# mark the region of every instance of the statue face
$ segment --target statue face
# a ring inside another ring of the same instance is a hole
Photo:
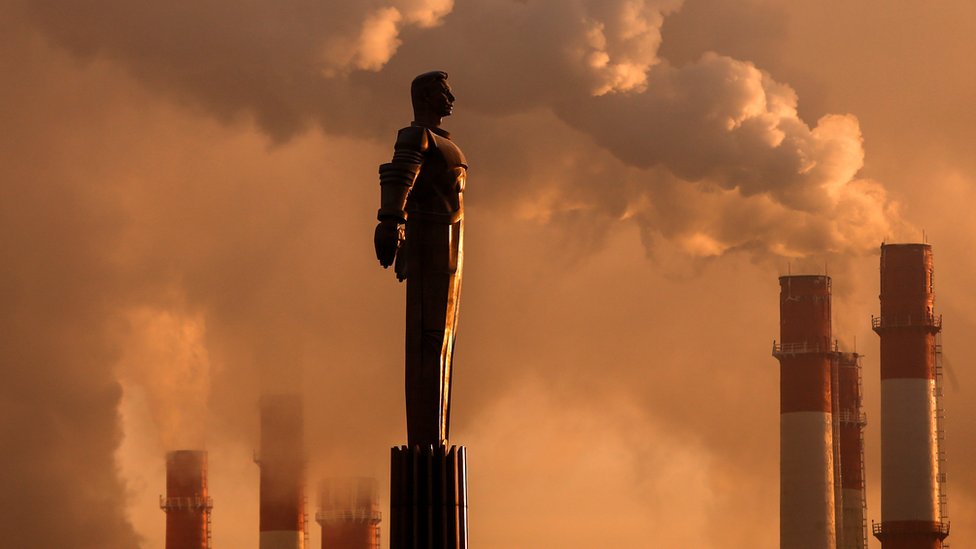
[[[444,117],[451,115],[453,111],[453,105],[455,98],[452,92],[449,84],[444,79],[438,82],[438,87],[432,89],[428,96],[428,103],[432,112],[439,116]]]

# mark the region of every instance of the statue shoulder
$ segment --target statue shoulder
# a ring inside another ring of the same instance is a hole
[[[395,149],[407,149],[420,152],[425,152],[430,146],[430,141],[429,130],[420,126],[409,126],[399,130],[395,146]]]

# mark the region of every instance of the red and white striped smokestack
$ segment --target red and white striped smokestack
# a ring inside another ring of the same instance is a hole
[[[781,390],[780,535],[780,547],[784,549],[836,549],[832,406],[831,393],[831,369],[834,352],[831,329],[831,279],[826,276],[803,275],[780,277],[780,343],[774,343],[773,353],[780,363]]]
[[[256,459],[260,467],[260,549],[305,549],[305,509],[304,486],[305,461],[304,456],[302,401],[300,395],[284,395],[266,396],[262,398],[260,417],[261,441],[259,455]]]
[[[328,479],[321,484],[321,510],[317,515],[317,519],[322,528],[322,549],[380,549],[380,531],[379,526],[381,519],[379,504],[377,481],[373,478],[360,477]]]
[[[936,390],[936,337],[941,329],[941,316],[935,316],[932,250],[929,244],[889,244],[881,246],[881,315],[872,319],[872,327],[880,335],[881,357],[882,522],[873,526],[874,535],[881,540],[883,549],[939,549],[948,533],[948,523],[943,522],[940,511],[939,454]]]
[[[838,402],[838,439],[834,441],[839,447],[840,464],[841,518],[838,549],[867,549],[866,512],[866,500],[864,474],[864,455],[863,432],[867,420],[862,410],[861,374],[860,355],[846,352],[837,354],[838,381],[836,398]]]
[[[165,497],[160,496],[160,506],[166,513],[166,524],[165,545],[166,549],[210,549],[210,515],[212,507],[212,499],[208,496],[207,481],[207,453],[203,451],[181,450],[166,453],[166,479],[167,491]]]

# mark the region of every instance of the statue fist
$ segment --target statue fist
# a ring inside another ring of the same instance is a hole
[[[398,249],[403,239],[403,228],[401,224],[394,220],[384,220],[377,224],[374,234],[374,245],[377,257],[382,267],[386,268],[393,264]]]

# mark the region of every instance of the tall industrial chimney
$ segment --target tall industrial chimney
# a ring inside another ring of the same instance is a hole
[[[845,527],[843,511],[843,502],[841,445],[840,413],[839,388],[839,363],[840,353],[836,351],[837,344],[834,340],[835,351],[832,356],[831,367],[831,401],[832,429],[834,477],[834,496],[835,540],[837,549],[845,549],[843,535]]]
[[[304,486],[305,462],[304,458],[302,400],[298,394],[264,396],[261,401],[260,419],[261,439],[259,455],[255,459],[260,467],[260,549],[305,549],[305,509]]]
[[[828,276],[803,275],[780,277],[780,343],[773,342],[773,355],[780,361],[781,396],[780,529],[780,547],[784,549],[836,549],[832,406],[831,391],[831,367],[834,356],[831,328],[831,282]]]
[[[881,439],[882,447],[881,524],[873,524],[873,533],[881,541],[883,549],[940,549],[950,530],[941,508],[939,406],[937,398],[937,335],[941,330],[941,316],[935,315],[932,250],[929,244],[887,244],[881,246],[881,315],[872,319],[872,326],[881,338]]]
[[[839,448],[840,466],[841,516],[838,549],[867,549],[866,504],[864,473],[864,454],[863,431],[866,424],[866,417],[862,410],[861,370],[860,357],[857,353],[837,353],[837,380],[838,437],[834,442]]]
[[[212,501],[208,495],[207,482],[207,453],[203,451],[181,450],[166,453],[166,482],[167,492],[165,497],[160,496],[160,507],[166,512],[166,524],[165,545],[166,549],[207,549],[211,548],[210,521]]]
[[[348,478],[328,479],[321,484],[321,510],[317,515],[317,519],[322,528],[322,549],[380,549],[380,528],[381,515],[379,507],[377,482],[374,478],[358,477]]]

